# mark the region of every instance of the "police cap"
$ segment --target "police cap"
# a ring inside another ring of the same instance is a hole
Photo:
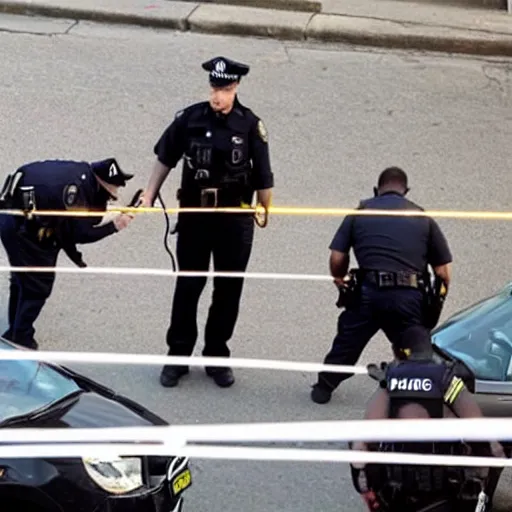
[[[396,347],[395,352],[399,359],[430,359],[433,355],[433,350],[430,332],[429,329],[420,325],[415,325],[406,329],[403,333],[401,338],[399,347]]]
[[[247,65],[219,56],[203,63],[202,68],[209,72],[209,80],[211,85],[215,87],[222,87],[241,80],[241,77],[247,75],[250,69]]]
[[[125,173],[114,158],[110,158],[100,161],[92,162],[91,165],[92,170],[96,176],[105,182],[110,185],[124,187],[127,181],[133,178],[133,175]]]

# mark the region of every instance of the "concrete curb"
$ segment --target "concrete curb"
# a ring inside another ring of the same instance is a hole
[[[63,0],[47,0],[34,2],[29,0],[0,0],[0,12],[27,15],[37,15],[49,17],[143,26],[201,33],[261,37],[285,40],[329,42],[368,46],[493,56],[512,56],[512,32],[505,33],[408,23],[348,16],[265,9],[208,3],[166,2],[157,9],[146,10],[141,7],[134,7],[127,1],[115,0],[115,8],[88,6],[87,0],[79,7],[59,5]]]
[[[183,16],[173,11],[176,9],[171,9],[172,12],[164,16],[154,15],[152,11],[146,12],[136,8],[128,9],[112,9],[93,6],[89,7],[78,7],[47,2],[39,2],[35,3],[28,0],[10,0],[0,2],[0,13],[72,19],[104,23],[136,25],[145,27],[162,28],[185,31],[189,29],[187,21],[188,16],[197,8],[198,4],[190,4],[183,2],[178,3],[187,5]]]
[[[512,56],[512,33],[499,33],[482,30],[397,22],[389,20],[380,20],[354,17],[321,14],[313,16],[306,32],[307,39],[315,41],[344,43],[368,46],[443,52],[495,56]]]
[[[189,30],[193,32],[245,36],[265,37],[286,40],[304,40],[307,27],[314,14],[309,13],[285,11],[278,11],[267,9],[208,4],[202,4],[188,18]]]
[[[282,10],[300,12],[313,12],[318,13],[322,11],[322,5],[320,1],[304,0],[202,0],[202,3],[207,3],[221,5],[232,5],[242,7],[260,8],[278,10]],[[194,2],[194,0],[181,0],[187,2]]]

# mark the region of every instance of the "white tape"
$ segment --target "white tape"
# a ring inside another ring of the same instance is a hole
[[[262,448],[234,447],[199,445],[186,445],[179,454],[192,458],[243,460],[326,462],[398,463],[416,465],[428,464],[433,465],[467,466],[478,467],[512,467],[512,460],[504,458],[460,456],[431,455],[385,452],[372,452],[341,450],[319,450],[288,448]]]
[[[269,442],[388,441],[488,441],[494,439],[503,441],[512,439],[512,419],[498,418],[472,419],[362,420],[305,422],[257,423],[155,426],[146,427],[98,428],[87,429],[9,428],[0,429],[1,443],[37,443],[48,442],[52,443],[97,442],[148,442],[163,443],[177,439],[185,439],[189,442]]]
[[[63,352],[20,350],[0,350],[0,360],[28,360],[48,362],[56,361],[63,362],[110,364],[157,365],[219,366],[230,366],[234,368],[270,369],[277,370],[305,372],[316,372],[325,371],[341,373],[368,374],[367,368],[363,366],[326,365],[318,363],[305,363],[275,360],[271,360],[193,356],[177,356],[134,354],[101,353],[83,352]]]
[[[109,444],[90,444],[83,441],[79,443],[75,443],[12,445],[0,445],[0,459],[11,458],[37,458],[41,457],[48,458],[89,457],[105,460],[122,456],[131,455],[136,456],[153,455],[157,456],[166,455],[176,455],[183,449],[185,442],[179,443],[175,441],[168,443],[157,444],[153,443],[143,443],[131,444],[127,443]]]
[[[289,280],[328,281],[333,282],[333,277],[328,275],[316,274],[271,273],[198,271],[173,271],[169,269],[154,268],[120,267],[87,267],[83,268],[73,267],[26,267],[0,266],[0,272],[29,272],[46,273],[50,272],[70,274],[102,274],[148,276],[171,277],[183,276],[184,277],[223,277],[230,278],[263,279]]]
[[[52,444],[17,446],[0,446],[0,458],[54,458],[91,457],[106,460],[123,456],[180,456],[198,459],[213,459],[275,461],[332,462],[394,463],[420,465],[424,464],[475,467],[512,467],[512,460],[504,458],[411,454],[413,453],[372,452],[341,450],[318,450],[291,448],[234,447],[201,445],[186,445],[174,442],[160,445],[148,444],[131,445],[127,444],[113,445],[69,444]]]

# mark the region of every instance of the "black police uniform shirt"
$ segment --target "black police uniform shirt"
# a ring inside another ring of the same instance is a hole
[[[251,110],[240,103],[237,96],[230,114],[225,115],[214,112],[207,101],[194,104],[177,113],[172,123],[167,127],[154,147],[154,152],[161,163],[171,169],[175,168],[181,158],[185,156],[181,184],[183,194],[180,201],[183,206],[195,207],[200,205],[200,189],[195,178],[195,170],[188,169],[186,160],[188,156],[193,154],[191,139],[197,138],[210,142],[212,149],[210,172],[213,178],[236,172],[236,166],[245,163],[251,168],[248,172],[249,180],[246,186],[240,188],[240,201],[250,205],[255,191],[274,187],[274,179],[270,163],[267,132],[263,123]],[[240,206],[240,204],[231,204],[227,206]]]
[[[48,210],[61,211],[67,209],[87,209],[99,211],[105,211],[109,196],[108,192],[98,183],[90,167],[89,163],[59,160],[47,160],[49,161],[33,162],[19,168],[25,174],[20,181],[20,186],[34,186],[36,208],[40,210]],[[96,242],[117,231],[112,221],[101,226],[94,226],[102,220],[102,215],[90,217],[60,217],[40,216],[40,223],[59,228],[62,236],[70,237],[75,244],[86,244]]]
[[[348,215],[343,221],[337,231],[329,247],[330,249],[348,254],[352,247],[360,269],[393,272],[405,271],[423,273],[429,264],[434,267],[452,262],[452,256],[445,237],[434,219],[422,216],[386,216]],[[405,210],[424,210],[400,194],[396,193],[384,193],[384,194],[362,201],[358,209]]]

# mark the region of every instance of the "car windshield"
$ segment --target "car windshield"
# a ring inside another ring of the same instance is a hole
[[[12,418],[33,413],[80,390],[79,386],[70,378],[56,371],[46,364],[27,360],[0,360],[0,424]],[[15,348],[0,338],[0,350],[20,350]]]
[[[498,293],[475,304],[451,317],[432,332],[433,342],[442,349],[463,361],[473,371],[476,378],[481,380],[504,381],[512,381],[512,305],[511,286],[506,287]]]

